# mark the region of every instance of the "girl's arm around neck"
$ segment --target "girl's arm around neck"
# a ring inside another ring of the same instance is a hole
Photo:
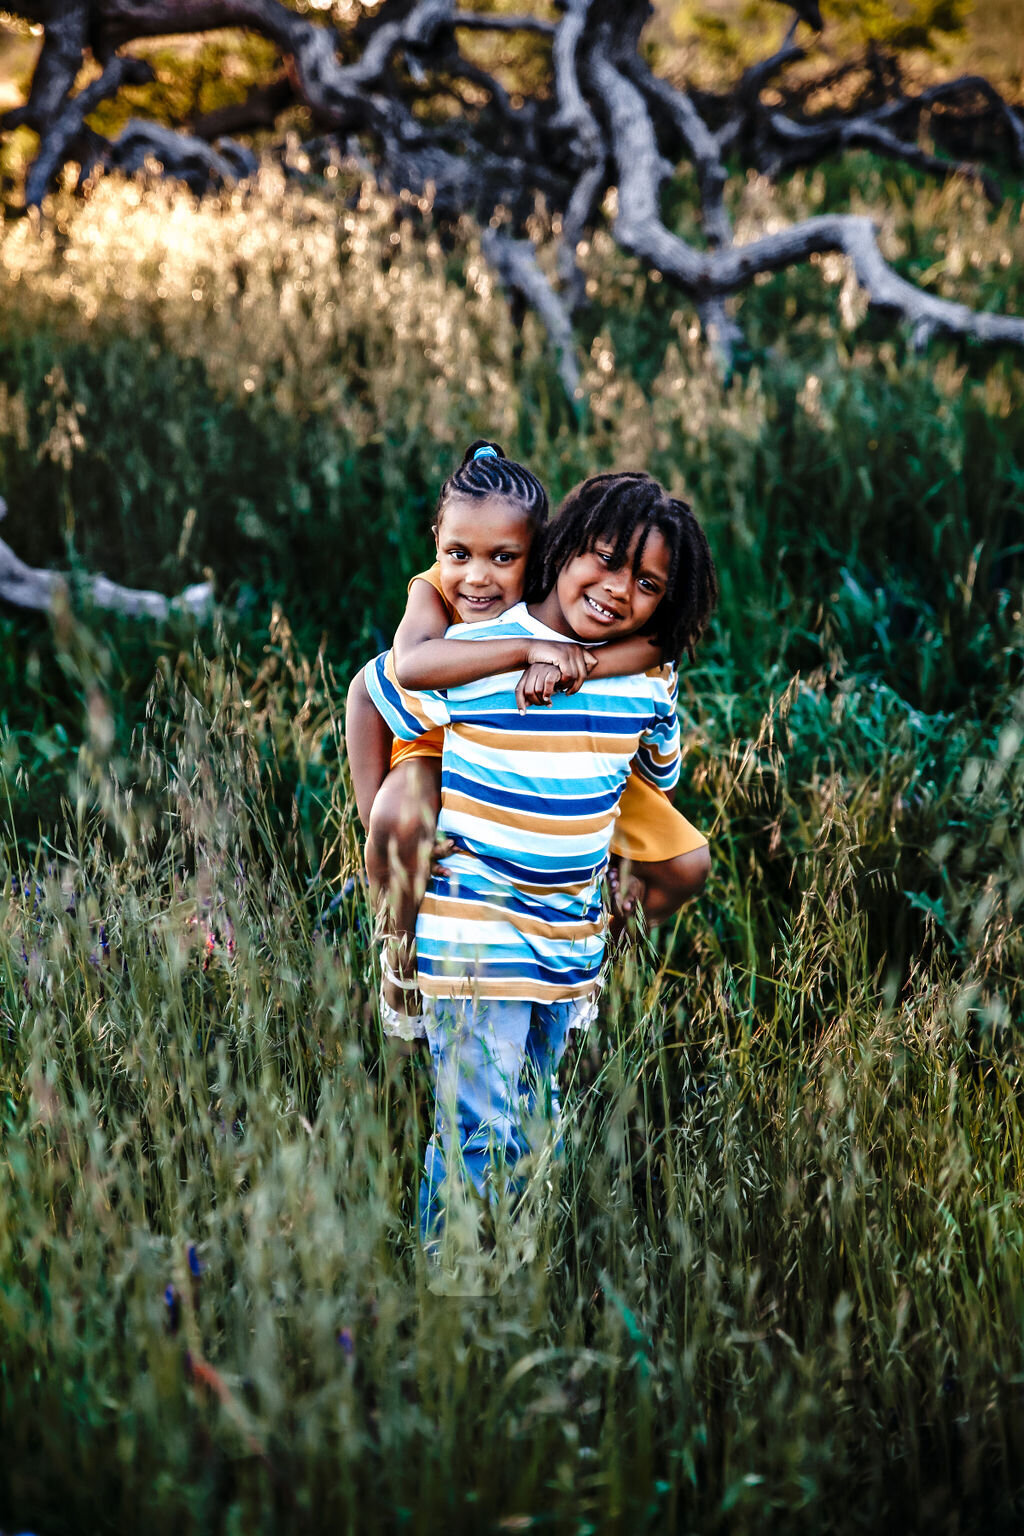
[[[591,657],[582,647],[528,636],[478,641],[443,638],[450,622],[447,609],[436,589],[425,581],[413,581],[406,612],[394,638],[392,653],[395,675],[401,686],[410,689],[443,689],[477,681],[509,671],[515,671],[542,660],[558,667],[563,678],[579,685],[594,664]]]
[[[636,634],[622,640],[614,641],[595,649],[591,654],[596,657],[596,665],[590,675],[596,678],[628,675],[646,672],[652,668],[662,666],[664,659],[662,650],[652,638],[641,634]]]
[[[527,665],[527,654],[531,642],[528,637],[499,640],[473,641],[441,638],[423,641],[407,650],[400,656],[396,645],[393,655],[396,676],[401,686],[412,690],[427,689],[440,690],[478,681],[498,674],[523,668]]]

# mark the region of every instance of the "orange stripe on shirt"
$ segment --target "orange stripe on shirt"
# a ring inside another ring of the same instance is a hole
[[[637,747],[640,733],[627,735],[561,733],[554,729],[538,732],[526,731],[511,724],[508,730],[493,729],[460,720],[449,727],[454,733],[469,741],[503,751],[585,753],[603,756],[616,755],[632,756]]]
[[[456,791],[444,791],[442,804],[448,810],[520,830],[556,836],[566,828],[564,810],[546,813],[528,812],[496,805]],[[616,819],[617,807],[586,817],[572,816],[571,833],[573,837],[605,830]]]
[[[521,981],[513,978],[485,978],[477,976],[431,975],[421,972],[418,978],[419,990],[423,996],[435,998],[474,998],[502,1000],[528,1000],[544,1002],[558,1002],[591,996],[600,989],[596,979],[580,983],[551,984],[534,979]]]

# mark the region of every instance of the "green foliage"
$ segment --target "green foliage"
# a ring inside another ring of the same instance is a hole
[[[934,49],[942,38],[961,34],[974,6],[974,0],[900,0],[895,5],[889,0],[825,0],[823,14],[853,28],[863,42],[874,42],[894,50],[917,49]]]
[[[116,136],[131,116],[179,125],[213,110],[244,101],[252,88],[264,82],[280,67],[280,57],[274,45],[255,33],[225,29],[214,34],[186,36],[171,43],[135,43],[132,51],[152,66],[156,78],[148,85],[123,88],[115,97],[103,102],[89,120],[90,126],[106,137]]]
[[[197,206],[178,194],[104,184],[82,207],[57,199],[52,227],[6,226],[0,246],[0,488],[11,508],[2,533],[21,556],[70,570],[70,602],[52,616],[0,615],[0,1523],[5,1529],[259,1531],[433,1528],[822,1533],[924,1528],[957,1517],[963,1530],[1013,1530],[1021,1491],[1021,1017],[1024,968],[1024,629],[1021,618],[1022,378],[1015,360],[944,348],[914,358],[824,264],[756,287],[743,306],[750,356],[723,388],[674,295],[621,258],[600,230],[589,253],[588,418],[572,419],[532,319],[516,335],[468,230],[443,245],[417,207],[401,225],[364,189],[286,190],[268,175],[258,193]],[[569,1069],[566,1160],[547,1166],[513,1233],[530,1237],[524,1261],[487,1300],[432,1297],[410,1226],[428,1100],[422,1063],[386,1056],[375,1025],[374,969],[338,715],[350,670],[391,635],[409,574],[427,560],[435,491],[468,440],[495,435],[561,494],[591,469],[641,464],[692,498],[709,531],[724,589],[716,628],[681,680],[687,765],[679,806],[712,836],[712,880],[698,911],[615,967],[598,1033]],[[899,185],[886,238],[934,281],[1012,308],[1022,269],[1020,228],[959,186],[935,193]],[[172,593],[210,567],[224,601],[214,624],[117,622],[82,605],[75,574],[98,569]],[[735,209],[740,229],[818,207],[829,190],[811,177],[774,194],[751,182]],[[835,170],[842,196],[869,198],[886,171],[864,158]],[[168,1333],[167,1284],[179,1292],[180,1332]]]
[[[971,0],[872,0],[821,0],[820,7],[831,52],[846,57],[872,44],[896,51],[919,50],[926,54],[946,53],[951,43],[961,43],[976,6]],[[675,0],[672,4],[658,5],[658,45],[662,52],[671,51],[665,36],[676,42],[696,44],[698,56],[695,62],[702,75],[714,74],[722,87],[735,77],[736,69],[769,52],[766,39],[779,43],[789,20],[779,8],[776,0],[731,0],[711,7],[701,0]],[[799,41],[804,44],[811,35],[806,25],[800,31]]]

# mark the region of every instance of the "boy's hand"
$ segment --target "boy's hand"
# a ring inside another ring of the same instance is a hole
[[[552,694],[563,682],[561,671],[557,665],[542,662],[532,664],[525,670],[520,678],[515,691],[516,700],[520,713],[524,713],[529,705],[550,705]]]
[[[527,653],[527,666],[544,665],[556,667],[560,675],[561,691],[571,694],[576,692],[597,664],[597,656],[586,648],[579,645],[544,640],[532,642]],[[543,702],[550,702],[550,697]]]

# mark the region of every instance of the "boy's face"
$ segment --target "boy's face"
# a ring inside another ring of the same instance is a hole
[[[435,532],[441,583],[445,597],[463,622],[472,623],[495,617],[522,599],[527,561],[534,533],[533,524],[524,510],[500,495],[481,498],[453,496],[445,505]]]
[[[598,540],[594,548],[572,558],[560,572],[552,592],[533,611],[552,628],[588,642],[619,640],[646,628],[668,588],[671,565],[670,549],[660,530],[639,528],[635,532],[622,567],[612,568],[613,546],[608,540]],[[646,530],[647,537],[639,570],[634,574],[635,551]]]

